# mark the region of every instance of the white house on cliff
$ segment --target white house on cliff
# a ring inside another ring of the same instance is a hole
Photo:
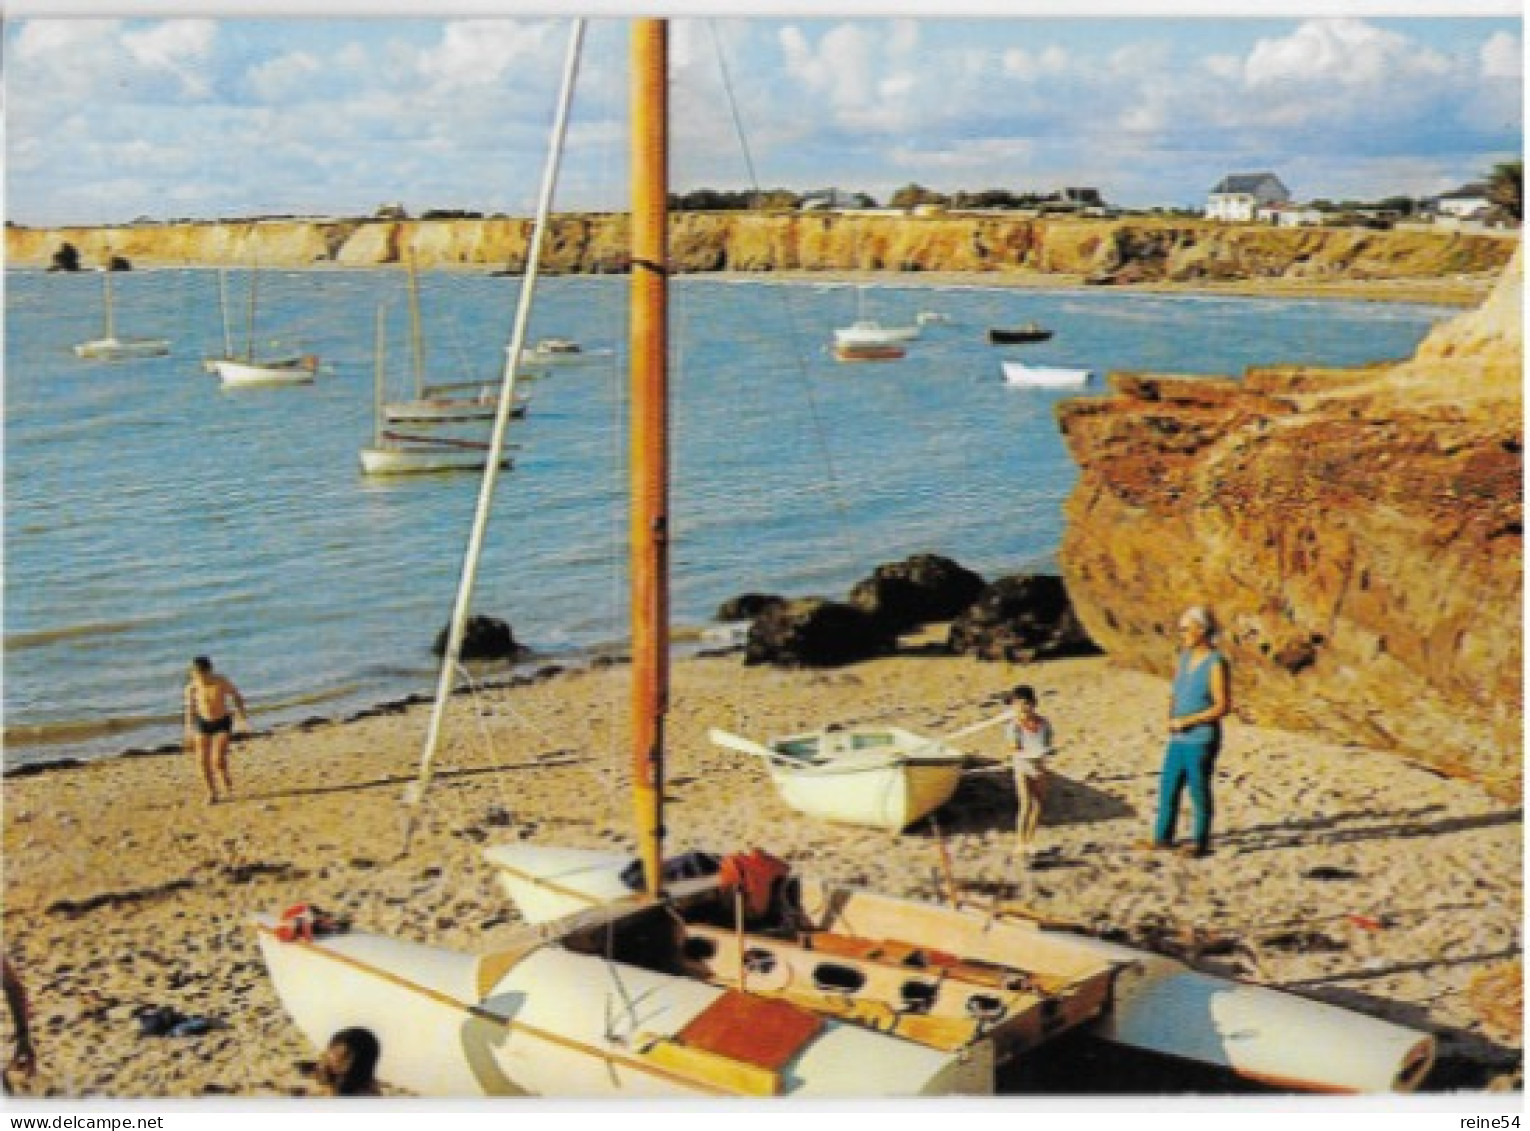
[[[1290,203],[1291,193],[1275,174],[1264,172],[1251,174],[1236,174],[1227,176],[1209,193],[1206,215],[1209,219],[1229,221],[1253,221],[1260,210],[1274,205]]]

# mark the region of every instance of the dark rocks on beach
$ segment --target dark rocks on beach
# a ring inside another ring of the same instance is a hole
[[[480,615],[469,617],[465,625],[460,658],[465,661],[484,660],[513,660],[525,651],[515,640],[509,624],[496,618]],[[440,631],[433,646],[433,653],[438,657],[444,655],[449,631],[449,625]]]
[[[820,598],[805,598],[785,601],[768,609],[757,617],[750,629],[744,660],[746,665],[768,664],[783,667],[830,667],[853,663],[891,652],[897,640],[884,623],[856,606]]]
[[[949,649],[956,654],[971,654],[984,661],[1031,662],[1046,658],[1097,654],[1099,650],[1078,621],[1062,578],[1049,575],[1015,575],[999,579],[987,587],[970,607],[953,622],[949,636]]]
[[[784,602],[785,598],[775,595],[748,593],[727,600],[720,605],[716,614],[716,621],[729,622],[755,619],[763,612]]]
[[[879,565],[870,576],[855,585],[849,594],[849,603],[861,609],[896,634],[929,622],[949,620],[966,610],[985,589],[984,578],[950,559],[932,554],[919,554],[900,562]]]

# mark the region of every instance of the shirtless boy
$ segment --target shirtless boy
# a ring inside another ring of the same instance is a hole
[[[210,659],[200,655],[192,661],[185,692],[185,728],[188,745],[196,754],[210,805],[220,801],[218,786],[221,781],[225,797],[233,796],[227,756],[235,717],[243,721],[247,730],[249,725],[245,704],[240,692],[230,680],[214,671]]]

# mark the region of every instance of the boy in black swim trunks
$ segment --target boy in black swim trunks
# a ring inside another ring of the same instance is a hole
[[[218,786],[221,781],[226,798],[232,796],[232,788],[227,757],[235,716],[249,728],[245,704],[240,692],[230,680],[214,671],[210,659],[199,655],[192,662],[185,691],[185,728],[188,747],[196,753],[209,804],[220,801]]]

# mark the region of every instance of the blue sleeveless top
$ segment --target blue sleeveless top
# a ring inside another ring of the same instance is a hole
[[[1227,662],[1219,651],[1213,649],[1196,667],[1188,650],[1180,652],[1172,688],[1172,715],[1176,717],[1197,714],[1212,708],[1211,674],[1214,668]],[[1221,737],[1221,725],[1220,721],[1199,724],[1171,736],[1171,742],[1192,745],[1207,745],[1218,743]]]

